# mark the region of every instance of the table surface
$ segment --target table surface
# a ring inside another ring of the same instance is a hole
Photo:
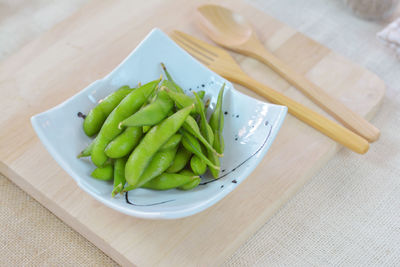
[[[251,0],[250,3],[379,75],[388,84],[387,92],[382,109],[373,121],[381,129],[382,137],[364,157],[343,149],[292,199],[227,261],[224,265],[339,265],[393,265],[400,262],[400,182],[400,139],[398,135],[400,128],[400,63],[389,49],[382,46],[375,38],[376,34],[386,23],[365,21],[353,16],[344,6],[341,1],[323,0],[296,1],[284,0]],[[31,198],[4,177],[0,175],[0,265],[12,264],[17,265],[118,265],[107,256]],[[22,1],[0,0],[0,59],[4,58],[81,7],[87,0],[62,1],[40,0]]]

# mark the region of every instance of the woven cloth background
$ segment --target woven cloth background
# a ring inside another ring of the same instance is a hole
[[[251,238],[225,262],[226,266],[295,266],[310,265],[329,266],[333,265],[354,266],[391,266],[400,265],[400,79],[400,63],[389,50],[376,41],[375,34],[384,27],[384,23],[364,21],[352,15],[339,0],[314,0],[302,1],[280,0],[250,0],[251,4],[313,38],[339,53],[366,67],[380,76],[389,87],[381,110],[372,122],[382,130],[381,138],[364,157],[343,149],[293,198]],[[0,174],[0,265],[56,266],[116,266],[115,262],[18,188],[5,177]],[[87,0],[60,1],[52,0],[0,0],[0,59],[4,58],[85,4]]]

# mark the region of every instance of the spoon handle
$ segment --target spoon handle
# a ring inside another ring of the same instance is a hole
[[[263,46],[259,46],[258,48],[250,51],[246,51],[246,54],[260,61],[268,66],[291,84],[298,89],[315,103],[327,112],[346,127],[357,134],[362,136],[370,142],[374,142],[379,138],[380,132],[377,128],[361,116],[351,110],[338,100],[331,96],[318,86],[307,79],[302,75],[296,72],[281,60],[266,50]]]
[[[258,94],[264,97],[271,102],[276,104],[288,106],[288,112],[307,124],[329,137],[335,141],[360,154],[363,154],[367,152],[369,148],[369,142],[365,139],[344,127],[297,102],[261,83],[244,74],[242,75],[236,75],[230,78],[230,80],[247,87]]]

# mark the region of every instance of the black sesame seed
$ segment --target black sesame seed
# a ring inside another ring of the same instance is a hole
[[[229,112],[225,111],[224,114],[227,115],[228,113]]]
[[[81,112],[79,112],[78,111],[77,116],[84,119],[86,118],[86,115]]]
[[[235,180],[231,180],[233,181],[231,182],[236,184],[238,182]]]

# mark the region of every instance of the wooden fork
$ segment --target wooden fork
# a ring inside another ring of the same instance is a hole
[[[222,49],[209,44],[194,37],[179,31],[172,31],[171,38],[179,45],[195,58],[212,70],[230,81],[240,84],[250,89],[275,104],[287,106],[290,114],[329,137],[333,140],[360,154],[366,153],[369,148],[369,144],[367,140],[356,134],[344,127],[310,109],[263,84],[253,79],[244,72],[235,60],[231,57],[229,53]]]

